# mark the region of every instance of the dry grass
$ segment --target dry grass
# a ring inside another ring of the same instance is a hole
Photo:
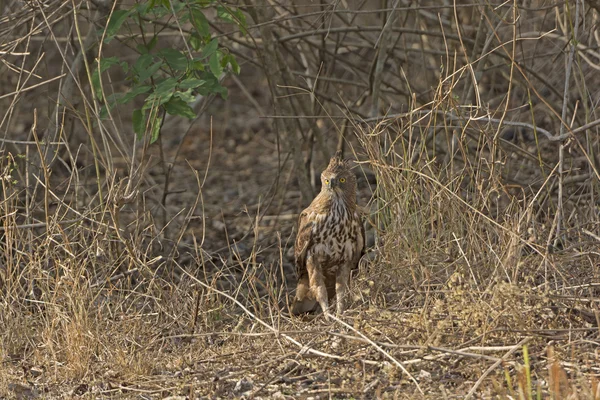
[[[0,191],[0,398],[9,398],[309,398],[403,398],[600,399],[599,309],[600,272],[598,194],[600,140],[597,130],[597,11],[593,2],[507,4],[461,4],[441,8],[393,1],[382,11],[370,2],[316,6],[312,3],[270,6],[270,21],[264,8],[244,8],[253,21],[247,37],[229,31],[231,25],[213,25],[224,45],[243,62],[241,77],[225,77],[229,99],[199,98],[200,117],[194,121],[166,120],[160,143],[134,142],[127,108],[118,109],[107,121],[99,117],[83,65],[67,92],[68,74],[93,22],[100,29],[107,23],[95,2],[0,3],[7,17],[0,17]],[[365,206],[370,247],[353,282],[351,307],[343,316],[329,323],[318,315],[290,318],[286,309],[295,282],[291,252],[295,219],[314,187],[315,176],[336,145],[357,159],[361,204]],[[89,51],[125,55],[132,35],[118,38],[120,46]],[[107,94],[127,84],[108,71],[103,82]],[[57,158],[43,153],[57,120]],[[173,46],[181,47],[182,38],[166,29]],[[286,61],[271,75],[264,63]]]

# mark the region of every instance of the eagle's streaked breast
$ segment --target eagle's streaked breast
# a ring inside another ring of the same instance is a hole
[[[326,214],[312,212],[307,215],[308,219],[314,222],[312,227],[313,241],[313,245],[308,251],[307,257],[314,257],[325,263],[324,267],[331,271],[341,263],[347,262],[356,258],[358,252],[362,251],[364,244],[361,229],[361,222],[360,217],[356,211],[349,212],[349,209],[333,207],[334,212]]]

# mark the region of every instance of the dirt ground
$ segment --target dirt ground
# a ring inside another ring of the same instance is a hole
[[[386,62],[380,115],[410,110],[406,115],[364,121],[377,57],[374,45],[389,14],[365,12],[361,31],[350,25],[351,36],[341,36],[331,57],[331,42],[315,55],[333,58],[314,97],[325,104],[311,125],[305,112],[284,117],[302,118],[302,127],[317,126],[324,141],[297,130],[315,194],[319,189],[319,175],[340,141],[341,121],[348,122],[343,139],[345,155],[355,161],[359,205],[364,209],[368,249],[352,279],[348,311],[328,321],[319,313],[290,317],[288,308],[296,283],[293,250],[298,213],[307,206],[285,132],[276,130],[272,95],[258,56],[237,36],[226,44],[240,53],[241,75],[224,79],[229,98],[214,97],[195,121],[168,116],[159,140],[146,151],[129,133],[131,109],[115,111],[127,145],[133,147],[142,173],[132,173],[114,142],[110,147],[114,169],[102,168],[96,177],[93,151],[83,128],[84,105],[73,105],[66,133],[70,150],[47,178],[50,188],[27,181],[36,142],[32,136],[35,110],[47,110],[59,81],[23,94],[1,138],[0,323],[0,399],[339,399],[600,399],[600,266],[597,188],[597,132],[578,131],[564,141],[549,139],[542,132],[558,133],[557,103],[562,103],[562,66],[569,30],[558,40],[546,5],[521,11],[536,13],[522,31],[549,30],[548,35],[524,42],[520,64],[504,54],[491,60],[475,92],[485,100],[479,110],[469,109],[469,68],[447,61],[454,50],[446,41],[475,46],[477,8],[467,4],[436,16],[428,4],[414,10],[416,18],[406,20]],[[594,106],[581,113],[583,100],[594,97],[595,69],[582,62],[569,117],[573,129],[594,121]],[[321,58],[297,59],[295,52],[311,56],[316,42],[310,36],[303,42],[281,41],[293,71],[293,84],[304,89],[308,80]],[[314,16],[311,3],[299,26],[286,7],[278,7],[287,35],[323,30],[329,14]],[[504,43],[512,38],[512,24],[486,33]],[[450,31],[464,12],[464,38]],[[565,225],[555,239],[559,197]],[[0,81],[13,88],[17,78],[7,73]],[[584,35],[589,45],[580,51],[591,51],[594,35]],[[57,73],[56,53],[46,68]],[[38,133],[49,118],[40,111]],[[515,71],[527,64],[531,69],[519,76]],[[493,119],[507,118],[503,130]],[[559,17],[569,15],[565,7],[555,12]],[[597,18],[590,5],[585,18]],[[36,50],[41,54],[52,44],[45,43]],[[566,169],[558,182],[558,164]],[[8,111],[10,97],[0,97]],[[115,86],[127,84],[114,75]],[[488,108],[507,108],[497,115]],[[449,29],[440,34],[430,27]]]
[[[227,101],[218,99],[186,135],[173,170],[168,203],[170,216],[193,204],[198,192],[194,169],[204,181],[201,200],[170,264],[177,278],[168,275],[148,284],[143,273],[128,283],[120,280],[102,290],[101,298],[86,304],[90,313],[111,311],[111,319],[87,314],[86,321],[70,322],[61,328],[70,336],[63,344],[84,346],[79,350],[58,349],[64,362],[51,361],[45,349],[26,345],[22,354],[5,353],[3,380],[8,398],[279,398],[312,399],[335,398],[463,398],[472,391],[476,398],[512,398],[528,388],[535,393],[562,393],[588,399],[598,395],[594,376],[600,374],[596,319],[577,308],[587,300],[582,296],[567,296],[534,281],[544,264],[544,258],[521,247],[518,266],[534,279],[527,283],[473,280],[466,271],[468,264],[449,248],[414,250],[392,261],[379,253],[384,247],[374,245],[352,282],[352,304],[342,319],[328,322],[319,314],[292,318],[286,314],[286,303],[296,281],[291,253],[296,217],[304,205],[289,166],[278,153],[277,139],[267,120],[256,116],[255,110],[233,94]],[[549,256],[553,274],[568,274],[574,291],[583,290],[590,274],[599,275],[598,255],[594,252]],[[364,177],[373,173],[368,166],[363,174],[358,167],[360,204],[371,208],[374,186]],[[179,147],[176,139],[166,147],[167,157],[173,157]],[[148,172],[162,185],[158,165]],[[31,309],[32,321],[48,318]],[[33,321],[30,329],[44,336]],[[149,203],[155,199],[150,189],[146,195]],[[361,157],[359,141],[352,139]],[[595,289],[589,286],[590,302]],[[92,343],[105,349],[89,348]]]

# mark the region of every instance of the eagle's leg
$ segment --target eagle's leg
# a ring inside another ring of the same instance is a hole
[[[350,275],[350,267],[345,264],[338,269],[336,277],[336,311],[339,316],[344,312],[345,306],[345,302],[348,291]]]
[[[316,302],[310,290],[310,286],[308,274],[307,272],[300,277],[297,285],[295,298],[292,307],[292,314],[297,315],[308,312],[313,311],[316,305]]]
[[[327,318],[328,307],[329,309],[327,290],[325,283],[324,278],[323,272],[320,266],[310,257],[307,261],[307,268],[309,275],[310,288],[313,292],[316,299],[320,305],[323,312]]]

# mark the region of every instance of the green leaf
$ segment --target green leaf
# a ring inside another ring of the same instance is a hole
[[[148,51],[152,51],[156,45],[158,41],[158,35],[155,34],[148,44],[147,47]]]
[[[123,96],[119,101],[120,104],[124,104],[129,102],[138,95],[141,94],[145,93],[152,89],[152,87],[148,85],[141,85],[135,87]]]
[[[227,54],[225,55],[224,55],[221,61],[221,65],[224,69],[228,64],[230,65],[233,72],[237,75],[239,75],[240,71],[240,67],[237,62],[235,58],[232,54]]]
[[[102,107],[100,111],[100,119],[106,119],[108,116],[108,111],[114,109],[114,108],[118,103],[120,99],[123,95],[122,93],[114,93],[107,95],[105,99],[105,103]]]
[[[158,36],[154,35],[151,40],[147,44],[143,44],[141,43],[136,46],[136,49],[142,54],[146,54],[150,52],[156,45],[158,40]]]
[[[209,60],[209,64],[211,72],[215,75],[215,77],[219,78],[222,72],[222,69],[220,61],[218,52],[212,54]]]
[[[158,55],[164,58],[167,63],[172,69],[176,70],[185,71],[188,67],[188,58],[178,50],[171,48],[165,48],[158,52]]]
[[[150,144],[153,144],[158,138],[160,133],[160,129],[162,124],[162,117],[156,117],[153,122],[151,134]]]
[[[155,74],[163,65],[163,61],[158,61],[153,64],[154,55],[150,54],[143,54],[137,60],[133,67],[133,81],[139,83],[143,82]]]
[[[200,94],[204,96],[212,93],[216,93],[220,94],[223,99],[227,99],[227,89],[222,86],[221,85],[216,77],[210,73],[205,73],[200,76],[207,81],[206,83],[200,87],[196,88],[196,91]]]
[[[155,89],[154,93],[158,96],[163,96],[166,94],[175,90],[178,84],[177,79],[172,77],[163,80],[162,82],[158,83]]]
[[[237,19],[239,19],[234,10],[231,8],[220,5],[216,7],[217,11],[217,17],[227,22],[237,24]]]
[[[192,94],[192,90],[188,88],[188,90],[184,92],[180,91],[176,91],[173,96],[181,99],[187,103],[191,103],[195,100],[195,96]]]
[[[106,103],[108,103],[111,107],[111,108],[117,104],[118,104],[119,99],[123,96],[123,93],[113,93],[107,96],[106,97]]]
[[[107,24],[105,31],[105,38],[104,42],[109,43],[114,37],[124,22],[129,16],[133,10],[115,10],[111,16]]]
[[[153,60],[153,56],[150,54],[145,53],[147,54],[142,54],[137,60],[133,67],[135,73],[139,75],[140,74],[144,71],[148,69],[148,68],[151,64]]]
[[[137,109],[133,111],[132,117],[134,132],[138,135],[138,139],[142,140],[141,139],[145,130],[145,117],[144,119],[145,114],[142,110],[138,109]]]
[[[237,62],[236,58],[233,56],[231,56],[229,60],[229,63],[232,68],[233,72],[237,75],[239,75],[241,70],[239,65]]]
[[[164,104],[165,109],[169,114],[173,115],[177,115],[185,117],[192,119],[196,117],[196,115],[192,108],[182,99],[174,96],[168,102]]]
[[[139,82],[143,82],[152,76],[163,66],[163,62],[162,61],[158,61],[150,66],[150,67],[146,69],[141,71],[138,76],[138,78]]]
[[[240,29],[243,35],[247,33],[246,26],[246,19],[244,14],[238,9],[236,9],[219,5],[215,8],[217,8],[217,17],[227,22],[237,25]]]
[[[206,81],[201,79],[192,78],[188,78],[179,83],[179,88],[182,89],[194,89],[201,86],[206,83]]]
[[[101,120],[104,120],[108,118],[108,108],[109,108],[107,104],[105,104],[101,106],[100,112],[99,116]]]
[[[122,64],[118,58],[116,57],[110,57],[106,58],[101,58],[100,60],[100,64],[101,72],[105,71],[112,66]]]
[[[173,95],[172,93],[166,94],[162,96],[157,96],[157,95],[153,93],[147,97],[143,106],[142,107],[142,111],[147,110],[161,105],[169,101]]]
[[[112,66],[121,64],[117,57],[111,57],[107,58],[100,58],[100,69],[98,69],[98,66],[92,71],[91,81],[94,92],[99,100],[101,101],[103,100],[101,83],[100,82],[100,74],[104,72]]]
[[[200,38],[206,39],[205,41],[209,39],[211,34],[209,24],[204,14],[201,10],[196,7],[192,7],[190,15],[191,13],[192,22]]]
[[[176,14],[179,14],[182,9],[188,5],[186,4],[188,3],[175,0],[172,0],[171,3],[172,3],[172,7]],[[184,14],[181,18],[181,21],[185,22],[187,21],[185,17],[188,15]],[[169,6],[169,10],[170,8],[170,4]],[[168,0],[167,3],[168,5]]]
[[[167,102],[171,99],[176,88],[178,84],[177,80],[174,78],[167,78],[158,84],[152,93],[146,98],[144,106],[143,105],[142,110],[150,109],[154,107],[157,107]]]
[[[203,44],[203,40],[199,37],[198,33],[195,32],[191,34],[189,38],[189,42],[192,47],[195,51],[199,51],[201,48]]]
[[[163,64],[162,60],[158,61],[153,64],[153,60],[154,58],[152,54],[143,54],[137,60],[133,67],[133,81],[139,83],[143,82],[152,76],[161,68]]]
[[[215,87],[214,92],[214,93],[218,93],[222,98],[222,99],[226,100],[228,96],[228,92],[227,88],[224,87],[219,84]]]
[[[216,39],[211,40],[204,48],[202,51],[202,58],[206,58],[211,56],[217,51],[218,45],[218,39],[214,38]]]
[[[199,72],[203,72],[206,70],[205,65],[199,58],[194,58],[192,62],[192,69],[195,71]]]
[[[151,8],[154,15],[154,19],[159,19],[167,15],[171,15],[171,10],[169,6],[165,6],[162,2],[163,1],[159,0],[154,2],[155,3]]]
[[[140,15],[141,16],[145,16],[150,8],[150,3],[144,2],[146,3],[140,3],[136,5],[132,8],[132,11]]]

